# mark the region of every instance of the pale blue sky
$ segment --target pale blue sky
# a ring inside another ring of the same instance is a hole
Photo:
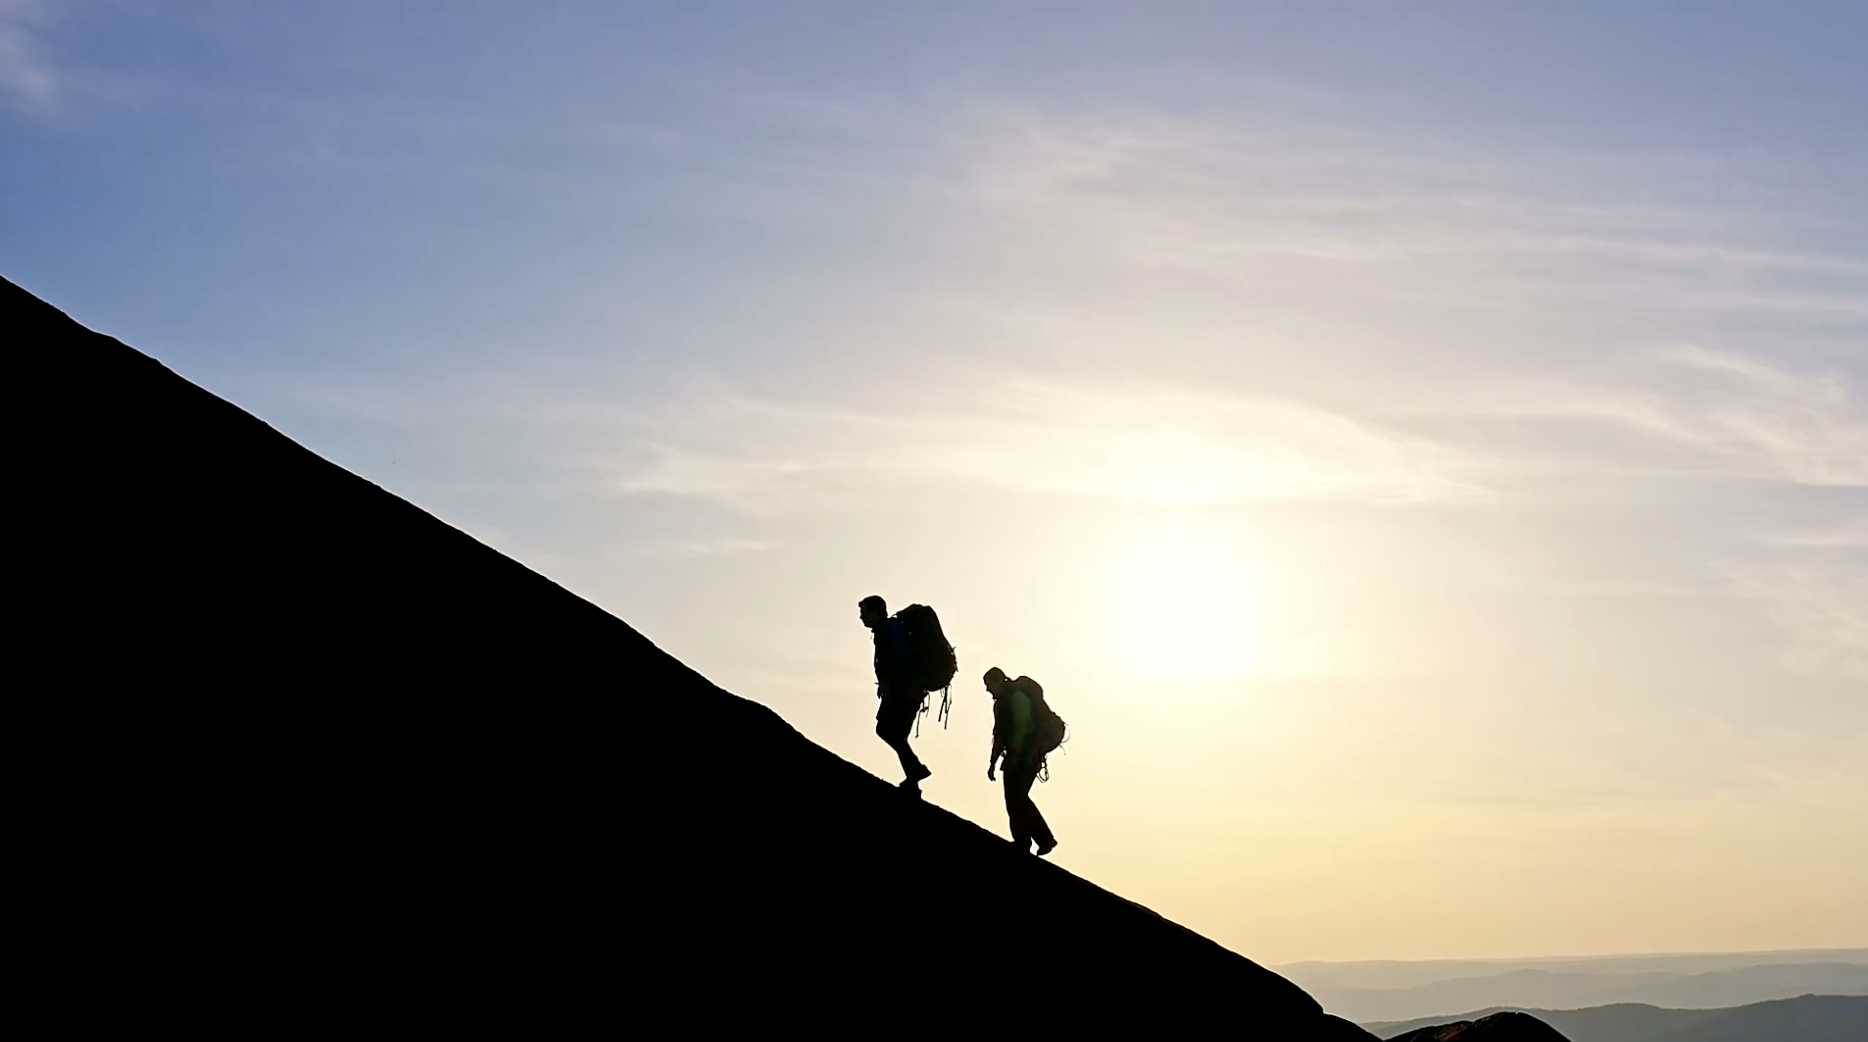
[[[892,760],[870,734],[861,594],[936,603],[962,651],[962,715],[953,733],[925,738],[938,800],[993,827],[1002,815],[983,777],[985,707],[970,678],[994,662],[1038,677],[1072,708],[1081,739],[1044,799],[1058,820],[1064,863],[1266,960],[1865,944],[1868,780],[1868,44],[1868,4],[1644,4],[669,5],[0,3],[0,257],[6,276],[619,613],[698,668],[881,774]]]

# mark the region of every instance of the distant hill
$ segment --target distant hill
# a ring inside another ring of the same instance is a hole
[[[1844,962],[1816,962],[1757,965],[1699,973],[1657,972],[1596,973],[1540,968],[1513,969],[1505,972],[1432,981],[1404,988],[1366,988],[1305,981],[1302,974],[1292,974],[1329,1009],[1358,1022],[1403,1020],[1441,1016],[1450,1010],[1494,1008],[1527,1009],[1574,1009],[1623,1003],[1638,1003],[1678,1009],[1722,1008],[1805,994],[1868,995],[1868,965]]]
[[[1675,1010],[1640,1004],[1615,1004],[1575,1010],[1528,1009],[1519,1011],[1531,1014],[1562,1032],[1573,1042],[1650,1042],[1669,1031],[1696,1024],[1724,1013],[1729,1010]],[[1368,1022],[1362,1026],[1385,1040],[1405,1036],[1424,1027],[1462,1020],[1474,1020],[1502,1011],[1495,1007],[1475,1011],[1389,1022]]]
[[[1571,1042],[1549,1025],[1528,1014],[1514,1011],[1501,1011],[1473,1019],[1419,1028],[1397,1037],[1395,1042]]]
[[[1450,1023],[1478,1021],[1503,1012],[1523,1012],[1535,1016],[1573,1042],[1863,1042],[1868,1039],[1868,997],[1807,995],[1719,1009],[1669,1009],[1641,1004],[1620,1004],[1572,1010],[1533,1009],[1517,1011],[1486,1009],[1465,1013],[1393,1022],[1372,1022],[1362,1025],[1380,1038],[1417,1042],[1434,1036],[1419,1033]]]

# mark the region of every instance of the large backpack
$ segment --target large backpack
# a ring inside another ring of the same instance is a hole
[[[896,614],[895,619],[903,629],[908,649],[910,679],[915,687],[925,693],[940,691],[943,695],[938,717],[945,727],[950,714],[952,681],[957,671],[957,659],[954,649],[945,638],[938,616],[932,607],[912,603]],[[924,697],[922,711],[926,713],[927,705]]]
[[[1058,748],[1067,740],[1067,725],[1062,717],[1049,707],[1040,683],[1025,676],[1021,676],[1013,682],[1023,690],[1030,700],[1033,713],[1034,739],[1040,758],[1044,757]]]

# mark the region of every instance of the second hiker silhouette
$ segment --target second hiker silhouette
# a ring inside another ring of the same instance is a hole
[[[898,755],[905,778],[899,785],[905,790],[918,793],[920,782],[933,773],[918,758],[909,744],[909,737],[924,700],[925,692],[917,679],[913,653],[907,629],[902,620],[889,616],[884,598],[873,594],[859,602],[859,615],[863,624],[872,631],[875,649],[874,665],[879,703],[876,718],[876,734]]]
[[[1045,856],[1055,848],[1058,842],[1029,794],[1044,767],[1047,754],[1063,741],[1064,725],[1044,700],[1042,687],[1026,675],[1010,680],[1002,669],[993,666],[982,679],[994,700],[993,744],[987,772],[990,781],[1003,756],[1004,795],[1013,842],[1020,850],[1029,851],[1035,841],[1037,856]]]

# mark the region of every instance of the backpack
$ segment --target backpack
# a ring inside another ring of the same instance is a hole
[[[943,697],[938,717],[945,727],[949,718],[951,702],[950,687],[957,670],[957,660],[954,648],[948,643],[935,610],[927,605],[911,604],[895,614],[895,618],[904,632],[908,650],[910,678],[915,687],[925,693],[940,691]],[[921,713],[926,713],[927,703],[924,697]]]
[[[1049,707],[1040,684],[1028,677],[1021,676],[1014,682],[1024,691],[1031,702],[1033,713],[1034,740],[1040,757],[1044,757],[1064,744],[1067,739],[1067,725],[1064,719]]]

